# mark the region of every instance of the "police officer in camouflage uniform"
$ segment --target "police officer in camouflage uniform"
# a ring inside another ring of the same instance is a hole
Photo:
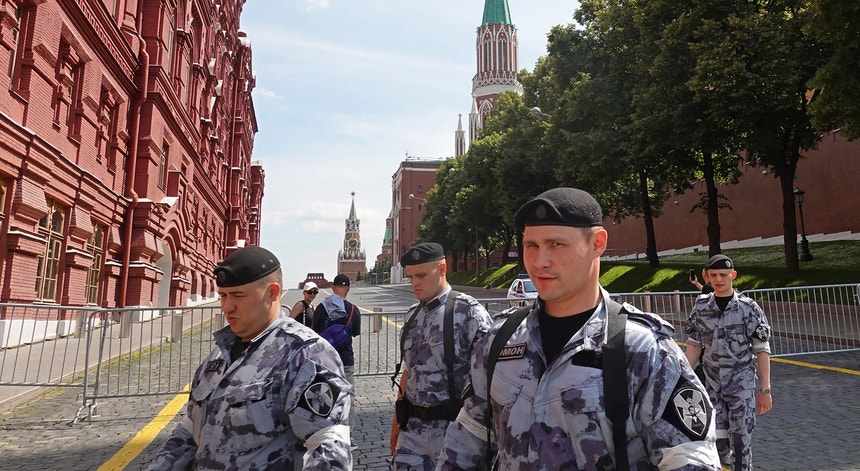
[[[488,352],[504,321],[500,319],[474,348],[470,378],[461,412],[448,430],[436,470],[487,470],[497,458],[500,470],[615,470],[619,454],[624,452],[630,469],[691,470],[720,470],[714,441],[713,411],[703,387],[672,337],[673,329],[658,316],[644,313],[627,304],[619,307],[627,313],[622,361],[626,364],[626,388],[618,392],[627,396],[629,416],[619,440],[627,443],[626,451],[614,449],[613,428],[605,409],[602,346],[607,343],[608,293],[599,286],[600,258],[607,246],[607,232],[602,226],[602,210],[590,194],[574,188],[557,188],[545,192],[523,205],[515,215],[514,224],[523,233],[522,246],[525,268],[540,294],[523,321],[518,324],[496,359],[491,391],[487,391]],[[512,314],[513,308],[499,317]]]
[[[402,359],[403,371],[399,384],[398,399],[391,432],[392,470],[432,470],[435,466],[447,426],[460,410],[460,399],[469,367],[469,360],[474,343],[488,331],[491,320],[486,310],[473,297],[460,293],[454,301],[452,315],[453,360],[453,377],[449,378],[445,355],[445,328],[446,304],[452,292],[446,280],[447,264],[442,246],[436,243],[421,243],[405,251],[400,261],[409,277],[413,291],[420,302],[409,309],[402,332]]]
[[[755,301],[733,289],[732,282],[737,275],[731,258],[718,254],[708,260],[705,269],[715,292],[698,296],[688,319],[686,356],[693,366],[701,357],[707,389],[716,411],[716,442],[722,463],[735,471],[752,469],[751,437],[756,421],[756,412],[763,414],[772,409],[769,356],[770,352],[769,341],[771,328],[762,310]],[[756,372],[760,387],[756,388]]]
[[[287,316],[279,304],[282,281],[280,265],[276,257],[266,249],[252,246],[238,250],[220,262],[214,271],[223,312],[229,325],[214,334],[216,346],[195,373],[185,416],[158,452],[149,470],[195,469],[200,470],[302,469],[325,470],[351,470],[350,437],[346,421],[352,402],[352,389],[344,377],[343,368],[337,353],[325,340]]]

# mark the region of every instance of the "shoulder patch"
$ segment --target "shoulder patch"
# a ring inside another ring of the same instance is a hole
[[[680,378],[663,413],[663,419],[670,423],[692,440],[703,440],[708,432],[713,410],[708,400],[705,392],[699,389],[686,379]]]
[[[328,381],[315,379],[302,394],[301,400],[299,406],[319,416],[328,417],[334,407],[335,400],[340,394],[340,388]]]
[[[770,337],[770,329],[768,325],[762,324],[757,327],[753,333],[753,337],[761,341],[767,341]]]

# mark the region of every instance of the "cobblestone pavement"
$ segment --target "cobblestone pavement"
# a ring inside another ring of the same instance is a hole
[[[754,461],[757,470],[808,470],[831,471],[860,470],[860,448],[856,445],[860,433],[860,352],[840,352],[772,360],[774,411],[760,417],[754,437]],[[164,396],[100,400],[91,424],[86,422],[70,425],[81,403],[77,390],[56,388],[29,402],[0,414],[0,470],[96,470],[111,459],[149,423],[172,397]],[[395,394],[387,377],[374,376],[356,378],[356,427],[352,434],[359,447],[354,453],[354,470],[388,470],[389,449],[388,440]],[[130,456],[125,464],[101,469],[142,470],[175,425],[174,417],[158,434],[152,443],[136,456]],[[842,369],[842,371],[813,367],[809,364]]]

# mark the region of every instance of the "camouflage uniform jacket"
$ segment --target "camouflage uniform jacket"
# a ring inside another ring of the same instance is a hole
[[[539,299],[506,344],[496,363],[491,392],[492,424],[495,440],[487,444],[487,399],[486,368],[489,346],[504,321],[500,319],[474,349],[470,381],[464,394],[465,402],[457,420],[449,426],[436,470],[471,469],[489,469],[488,451],[498,452],[499,470],[615,470],[612,428],[604,409],[601,347],[607,342],[605,329],[607,293],[602,289],[603,301],[582,328],[575,333],[550,365],[546,365],[539,327],[539,315],[544,303]],[[674,330],[659,317],[625,305],[628,316],[625,336],[628,393],[630,413],[626,426],[630,469],[693,470],[719,470],[719,460],[714,443],[713,409],[707,395],[672,336]]]
[[[451,291],[450,286],[427,305],[421,303],[411,306],[406,319],[412,318],[404,339],[403,366],[409,372],[406,384],[402,384],[406,396],[413,405],[429,407],[438,406],[449,399],[448,376],[444,353],[444,322],[446,302]],[[476,342],[489,330],[492,321],[485,308],[472,297],[461,293],[455,301],[453,313],[454,355],[454,382],[455,400],[459,400],[469,372],[471,351]],[[411,416],[405,431],[401,429],[391,469],[411,469],[432,467],[441,448],[448,420],[422,420]]]
[[[710,386],[726,394],[734,394],[740,390],[755,389],[756,353],[763,352],[770,353],[769,339],[771,328],[763,311],[754,300],[736,291],[726,307],[725,311],[720,311],[713,293],[698,296],[689,316],[687,331],[689,344],[704,348],[704,354],[702,358],[703,368]]]
[[[217,345],[196,371],[185,416],[159,451],[149,470],[183,469],[223,470],[302,469],[303,455],[306,462],[303,469],[336,470],[351,469],[350,438],[346,422],[352,402],[352,388],[344,378],[343,368],[337,353],[327,342],[283,313],[253,340],[245,352],[231,364],[229,351],[238,338],[227,326],[214,334]]]
[[[409,308],[409,315],[415,312],[414,325],[408,327],[404,341],[403,366],[409,373],[405,391],[406,396],[413,405],[430,407],[435,406],[449,399],[447,369],[444,358],[444,321],[446,301],[451,290],[449,285],[443,293],[426,305],[416,304]],[[469,360],[473,345],[489,330],[492,321],[485,308],[472,297],[461,293],[455,302],[453,315],[454,349],[455,356],[454,367],[454,390],[459,394],[463,389],[469,370]]]

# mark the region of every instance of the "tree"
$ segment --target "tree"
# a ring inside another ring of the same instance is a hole
[[[840,0],[817,0],[809,4],[809,20],[804,30],[819,43],[831,50],[828,60],[818,69],[810,82],[810,88],[822,90],[818,100],[810,104],[813,125],[818,129],[825,130],[839,129],[839,133],[851,140],[860,137],[860,77],[857,72],[860,68],[860,2]]]
[[[635,92],[648,82],[647,66],[653,59],[653,45],[642,43],[642,33],[635,23],[635,2],[609,2],[591,0],[583,1],[575,17],[585,28],[555,26],[549,36],[547,60],[538,64],[535,75],[542,77],[535,83],[548,85],[546,91],[534,94],[541,100],[558,105],[549,113],[553,116],[554,136],[549,139],[559,156],[559,178],[563,184],[583,188],[593,193],[610,216],[618,219],[628,216],[643,216],[645,229],[647,258],[652,267],[659,267],[654,222],[666,197],[664,189],[674,167],[666,164],[667,155],[655,154],[649,142],[638,140],[633,120]]]
[[[708,101],[711,119],[739,138],[739,147],[745,150],[749,164],[767,167],[779,179],[782,201],[786,270],[795,273],[799,268],[797,250],[797,230],[793,187],[797,164],[803,153],[817,145],[820,136],[810,121],[809,106],[819,97],[821,90],[807,88],[816,71],[827,59],[827,53],[804,31],[809,18],[809,1],[794,0],[751,2],[744,0],[699,0],[695,2],[700,12],[701,22],[697,29],[698,42],[691,47],[697,63],[689,85],[696,99]]]

